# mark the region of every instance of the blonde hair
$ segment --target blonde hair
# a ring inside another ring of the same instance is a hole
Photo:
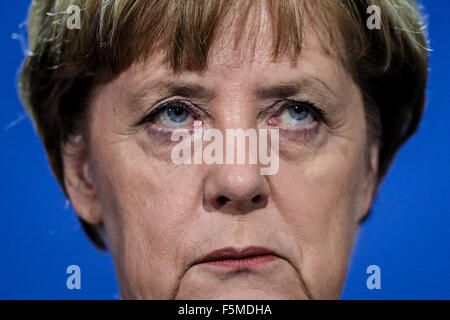
[[[318,0],[314,2],[297,0],[178,0],[33,0],[28,21],[30,53],[24,61],[19,86],[22,101],[33,120],[45,147],[51,167],[64,192],[62,149],[72,135],[86,133],[86,118],[90,94],[96,85],[112,79],[136,61],[144,60],[157,50],[165,52],[167,64],[176,72],[183,70],[202,70],[207,68],[208,52],[226,18],[232,15],[236,20],[233,25],[238,42],[249,22],[251,10],[263,2],[268,9],[273,29],[273,57],[289,54],[296,58],[301,52],[303,33],[303,19],[307,14],[326,31],[326,35],[337,50],[342,49],[342,61],[360,86],[364,99],[370,139],[376,139],[380,144],[378,179],[382,180],[399,147],[416,131],[425,106],[425,92],[428,73],[428,49],[423,24],[415,0]],[[378,5],[381,13],[381,30],[366,27],[367,9],[371,5]],[[66,24],[69,14],[67,10],[71,4],[81,7],[81,29],[69,29]],[[97,228],[81,221],[90,238],[101,248],[105,247]]]

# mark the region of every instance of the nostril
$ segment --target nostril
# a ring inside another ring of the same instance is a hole
[[[229,201],[231,200],[224,196],[220,196],[217,198],[217,202],[220,207],[224,205]]]
[[[261,202],[262,200],[262,199],[261,195],[257,195],[252,198],[252,202],[256,204]]]

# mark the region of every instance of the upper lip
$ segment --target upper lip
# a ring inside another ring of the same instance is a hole
[[[233,260],[244,259],[259,256],[266,255],[270,255],[279,256],[275,252],[269,249],[262,247],[255,246],[252,246],[240,249],[230,247],[224,248],[213,251],[195,261],[194,264],[197,264],[209,262],[223,260]]]

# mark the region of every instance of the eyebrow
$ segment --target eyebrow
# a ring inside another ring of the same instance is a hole
[[[130,96],[129,102],[131,106],[141,106],[146,104],[147,100],[151,98],[152,101],[158,101],[169,97],[178,96],[209,101],[215,97],[215,92],[212,88],[208,88],[199,84],[186,82],[177,80],[170,80],[162,81],[160,80],[157,82],[152,81],[143,86]],[[301,80],[259,87],[254,90],[254,95],[260,100],[285,99],[296,95],[303,92],[313,92],[322,96],[334,98],[338,99],[337,94],[324,82],[318,78],[308,78]]]
[[[336,93],[324,82],[317,78],[309,78],[297,82],[293,82],[262,87],[255,90],[255,94],[258,98],[262,100],[277,99],[285,99],[289,97],[294,96],[302,92],[311,90],[325,96],[324,90],[329,93],[335,98],[337,97]]]
[[[163,99],[167,97],[178,96],[189,98],[194,98],[208,100],[212,99],[214,96],[214,91],[198,84],[190,83],[186,83],[178,81],[159,81],[156,83],[152,82],[145,85],[132,94],[129,100],[131,105],[140,105],[146,98],[150,96],[154,99]]]
[[[288,84],[285,84],[262,87],[255,90],[255,95],[261,100],[275,99],[278,98],[280,99],[289,97],[298,94],[300,91],[300,84],[296,83],[292,83]]]

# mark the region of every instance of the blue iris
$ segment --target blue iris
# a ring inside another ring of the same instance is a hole
[[[189,116],[190,115],[188,111],[184,108],[178,107],[171,107],[167,109],[167,115],[170,120],[176,123],[181,123],[185,121]]]
[[[307,118],[309,114],[309,110],[305,107],[296,105],[297,106],[292,106],[287,108],[289,114],[295,121],[299,121],[303,120]]]

